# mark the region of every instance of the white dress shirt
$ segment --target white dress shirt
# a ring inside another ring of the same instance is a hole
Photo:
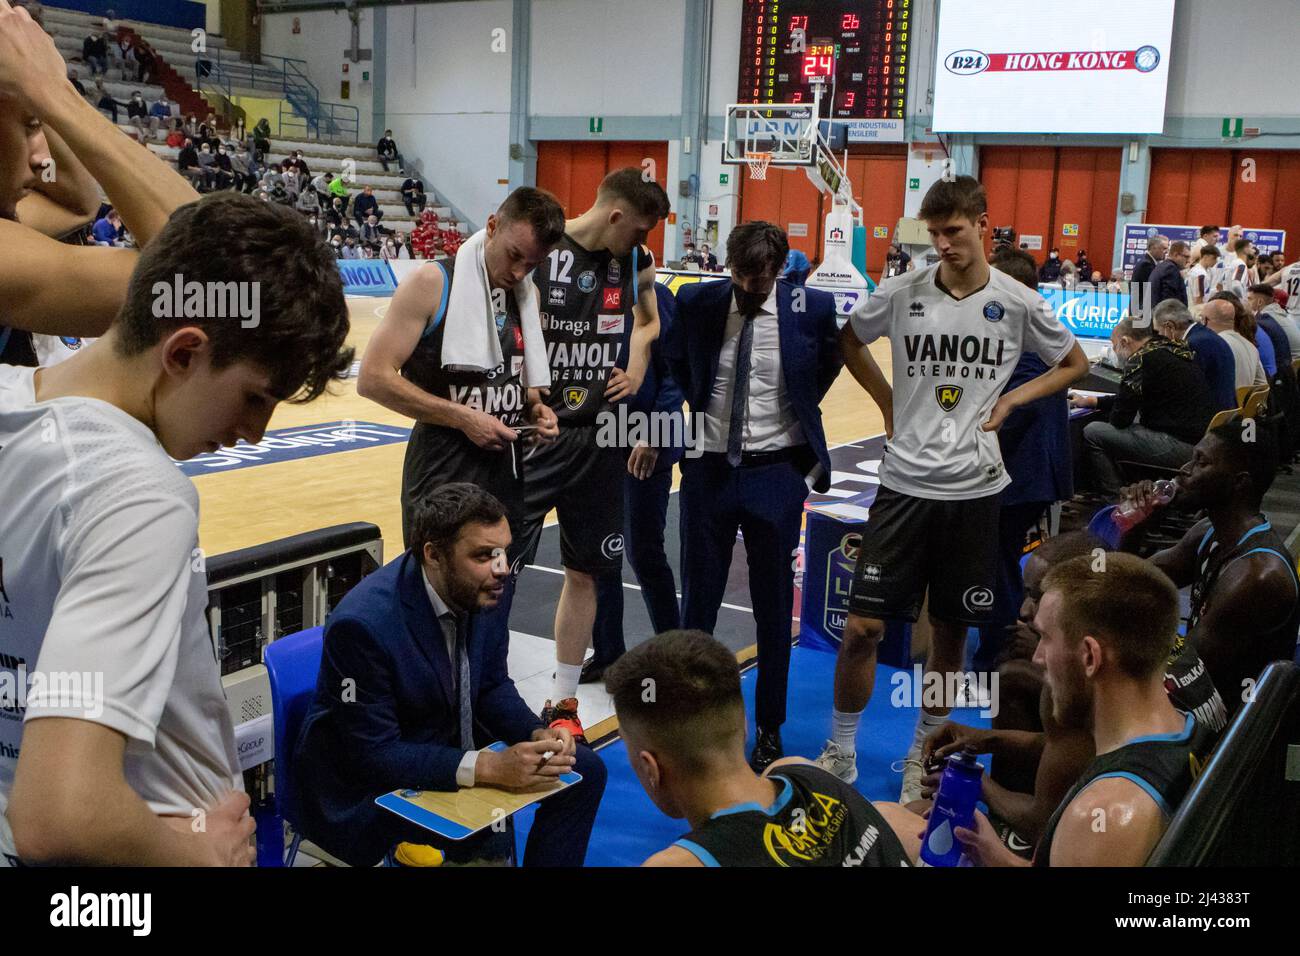
[[[459,671],[456,654],[456,614],[437,593],[424,570],[422,569],[422,576],[428,596],[441,629],[451,665],[453,677],[453,687],[459,682]],[[465,753],[456,771],[456,783],[462,787],[474,787],[476,778],[475,774],[478,751],[470,750]],[[457,697],[457,710],[459,706]]]
[[[742,451],[747,452],[769,452],[804,444],[805,438],[790,400],[782,369],[775,285],[753,320],[754,325],[747,399],[743,424]],[[715,378],[705,414],[703,450],[726,454],[730,427],[738,346],[743,321],[733,294],[727,320]]]

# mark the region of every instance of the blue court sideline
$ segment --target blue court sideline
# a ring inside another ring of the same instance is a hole
[[[625,745],[619,740],[598,751],[608,767],[608,782],[590,842],[586,862],[587,866],[636,866],[683,835],[690,829],[685,820],[670,820],[658,811],[644,792],[628,762]],[[902,774],[890,771],[890,765],[903,757],[913,733],[917,716],[916,708],[891,706],[896,668],[880,665],[873,697],[865,712],[858,738],[859,777],[854,786],[871,800],[897,800]],[[832,653],[796,646],[792,652],[789,686],[788,719],[781,732],[787,755],[818,756],[830,730],[831,697],[835,658]],[[753,668],[742,675],[742,688],[746,702],[752,746],[753,695],[757,672]],[[953,720],[975,726],[989,726],[977,709],[954,710]],[[529,809],[516,817],[520,854],[534,813]]]

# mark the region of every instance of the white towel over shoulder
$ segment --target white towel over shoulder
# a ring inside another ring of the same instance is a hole
[[[442,348],[443,367],[463,370],[489,371],[500,366],[503,362],[484,256],[487,230],[479,230],[458,249],[445,319],[446,325]],[[524,346],[523,383],[525,387],[549,387],[551,382],[545,342],[541,327],[537,291],[530,274],[513,289],[519,307]]]

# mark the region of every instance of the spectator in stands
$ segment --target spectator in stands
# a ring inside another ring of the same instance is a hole
[[[408,176],[403,182],[401,190],[403,200],[408,216],[416,217],[417,211],[422,214],[427,202],[424,186],[421,180]]]
[[[200,147],[198,153],[198,160],[200,167],[204,170],[207,186],[210,190],[215,187],[217,167],[214,154],[209,143],[205,142]]]
[[[396,162],[400,169],[405,167],[392,136],[391,129],[384,131],[384,136],[377,141],[377,153],[385,173],[389,172],[389,163]]]
[[[68,73],[69,81],[79,94],[83,97],[87,97],[87,92],[85,87],[79,79],[78,71],[74,68],[70,68]]]
[[[1147,251],[1134,268],[1131,279],[1130,289],[1133,296],[1132,313],[1138,315],[1149,315],[1149,279],[1157,264],[1165,258],[1168,248],[1169,240],[1163,236],[1153,236],[1147,240]]]
[[[396,231],[393,237],[397,250],[394,258],[403,259],[412,259],[411,251],[407,241],[406,233],[400,231]]]
[[[336,258],[341,259],[343,258],[342,249],[343,241],[340,235],[337,234],[331,237],[330,243]]]
[[[319,199],[318,195],[314,189],[307,185],[299,193],[295,202],[295,207],[301,212],[310,216],[314,216],[319,213]]]
[[[1231,348],[1234,355],[1235,387],[1239,395],[1245,389],[1266,387],[1268,380],[1257,347],[1237,330],[1236,308],[1231,300],[1213,299],[1202,308],[1201,318],[1208,328],[1223,338]]]
[[[383,214],[374,195],[373,187],[368,185],[363,188],[362,194],[357,196],[353,204],[352,216],[360,226],[366,222],[369,217],[374,216],[378,219],[382,219]]]
[[[1194,319],[1188,308],[1177,300],[1169,299],[1161,303],[1155,310],[1153,320],[1156,331],[1173,342],[1184,342],[1192,349],[1210,388],[1212,400],[1216,410],[1236,408],[1235,360],[1232,349],[1223,339]]]
[[[1199,237],[1193,244],[1189,253],[1191,261],[1195,262],[1199,260],[1205,247],[1218,244],[1220,229],[1215,225],[1204,225],[1199,231]]]
[[[1110,496],[1126,483],[1119,462],[1130,462],[1178,469],[1190,459],[1194,443],[1201,438],[1215,411],[1208,382],[1190,347],[1170,340],[1128,315],[1111,332],[1112,347],[1125,367],[1118,394],[1103,396],[1071,396],[1075,406],[1097,408],[1107,420],[1090,422],[1083,431],[1090,476],[1097,491]]]
[[[96,107],[107,114],[115,126],[119,121],[118,108],[123,105],[109,94],[103,84],[102,78],[97,78],[95,82],[94,98]]]
[[[114,60],[114,64],[120,73],[121,78],[124,82],[137,72],[138,62],[136,58],[132,41],[128,36],[122,35],[113,40],[110,44],[110,52]]]
[[[378,218],[372,214],[367,219],[365,223],[360,230],[360,238],[362,243],[373,247],[377,247],[382,242],[385,232],[379,224]]]
[[[82,59],[90,68],[92,77],[104,76],[107,71],[108,49],[108,42],[99,26],[92,26],[90,33],[83,41],[82,52]]]
[[[301,191],[302,183],[297,166],[290,159],[284,161],[280,166],[283,185],[291,200],[296,204],[298,196]]]
[[[1062,286],[1067,289],[1072,288],[1077,284],[1078,275],[1076,265],[1071,261],[1066,259],[1061,261],[1059,281]]]
[[[1089,555],[1072,558],[1048,571],[1035,623],[1041,637],[1033,660],[1043,666],[1052,701],[1051,716],[1064,726],[1087,731],[1098,754],[1048,820],[1032,861],[1035,866],[1141,866],[1149,856],[1212,749],[1213,734],[1190,714],[1176,710],[1166,689],[1166,664],[1179,623],[1179,593],[1166,575],[1134,555],[1115,553],[1100,570]],[[1031,864],[1004,846],[986,816],[977,810],[975,829],[958,828],[953,832],[977,866],[1026,866]]]
[[[157,120],[150,117],[148,107],[141,92],[137,90],[133,92],[131,99],[126,104],[128,123],[138,131],[140,141],[144,142],[147,136],[151,136],[157,130]]]
[[[319,206],[322,211],[328,209],[331,204],[331,198],[329,190],[330,176],[323,171],[310,180],[310,187],[317,193]]]
[[[179,150],[185,145],[187,138],[184,132],[183,124],[178,116],[171,121],[171,127],[166,137],[165,144],[169,147],[174,148]]]
[[[177,169],[200,191],[206,191],[210,183],[210,178],[207,169],[199,159],[198,151],[189,137],[185,137],[177,159]]]
[[[346,216],[342,202],[338,197],[333,197],[330,204],[326,209],[326,217],[331,227],[335,229],[341,229],[346,221]]]
[[[196,148],[202,143],[201,125],[194,114],[190,114],[186,119],[184,125],[184,130],[185,134],[194,144]]]
[[[214,160],[213,172],[214,180],[214,187],[218,189],[229,189],[235,186],[236,179],[232,161],[225,144],[220,144],[217,148]]]
[[[661,812],[674,819],[685,818],[691,830],[685,837],[647,859],[645,866],[800,867],[813,866],[898,867],[915,860],[924,823],[897,804],[872,804],[853,787],[801,757],[776,759],[760,776],[745,760],[745,708],[735,654],[703,631],[675,630],[658,635],[628,652],[605,672],[606,688],[614,702],[629,761],[644,790]],[[798,834],[796,845],[771,833]],[[645,687],[655,687],[653,700],[644,693]]]
[[[1253,342],[1257,351],[1268,382],[1272,382],[1277,374],[1277,355],[1271,338],[1257,323],[1253,314],[1245,307],[1243,298],[1238,298],[1234,293],[1224,291],[1211,296],[1211,301],[1226,301],[1234,308],[1234,328],[1249,342]],[[1289,354],[1289,345],[1283,356]]]
[[[1090,278],[1094,275],[1094,270],[1085,250],[1080,250],[1076,258],[1075,263],[1077,274],[1081,282],[1090,280],[1095,284],[1096,280]]]
[[[397,249],[395,241],[393,237],[389,235],[379,246],[379,250],[380,258],[386,261],[397,258]]]
[[[171,107],[164,93],[158,99],[149,110],[150,133],[157,136],[161,130],[166,130],[170,126],[172,117]]]
[[[684,267],[693,264],[697,266],[701,264],[701,258],[693,242],[686,242],[683,247],[683,254],[680,261]],[[787,264],[790,258],[787,255]]]
[[[1174,241],[1169,247],[1166,255],[1153,269],[1148,280],[1151,291],[1151,308],[1158,307],[1161,302],[1172,299],[1186,305],[1187,301],[1186,285],[1181,272],[1187,267],[1189,260],[1189,247],[1184,241]]]
[[[256,124],[253,131],[254,153],[259,162],[264,160],[265,155],[270,151],[270,144],[271,131],[268,119],[264,116]]]
[[[98,245],[109,246],[115,246],[122,237],[124,231],[121,220],[117,212],[110,208],[104,216],[96,221],[92,230],[93,237]]]
[[[1218,270],[1219,250],[1217,246],[1208,243],[1200,246],[1199,257],[1188,271],[1186,280],[1187,294],[1187,304],[1194,312],[1198,312],[1215,290]]]
[[[234,179],[234,188],[250,195],[257,183],[251,164],[251,159],[246,143],[239,142],[231,158],[231,166]]]
[[[294,204],[292,198],[285,187],[282,176],[274,182],[269,192],[269,196],[271,201],[279,205],[290,206]]]
[[[701,270],[708,272],[718,272],[718,262],[716,257],[710,249],[708,243],[702,243],[700,247]]]
[[[156,60],[151,50],[143,41],[137,41],[133,47],[133,53],[137,66],[136,82],[147,84],[153,84],[156,79]]]
[[[332,197],[339,200],[342,209],[343,215],[347,215],[348,206],[350,195],[339,174],[331,174],[329,186],[329,192]]]
[[[1262,510],[1262,502],[1275,477],[1279,460],[1271,428],[1256,422],[1237,419],[1211,431],[1198,443],[1192,460],[1178,480],[1178,490],[1172,506],[1191,515],[1204,509],[1208,516],[1190,529],[1179,544],[1157,554],[1150,560],[1181,588],[1192,586],[1187,634],[1221,693],[1230,715],[1249,694],[1250,684],[1270,661],[1293,657],[1300,618],[1300,602],[1294,556]],[[1144,482],[1132,496],[1143,505],[1152,488]]]
[[[1058,248],[1052,248],[1047,259],[1039,271],[1039,280],[1044,283],[1055,283],[1060,279],[1062,265]]]
[[[349,235],[344,240],[341,258],[346,259],[360,259],[360,253],[357,245],[357,241],[354,237]]]

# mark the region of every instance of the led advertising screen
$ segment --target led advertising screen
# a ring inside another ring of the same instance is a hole
[[[1163,132],[1175,0],[1090,0],[1082,6],[1074,0],[941,0],[936,53],[933,128],[937,132],[1076,133],[1158,134]]]

